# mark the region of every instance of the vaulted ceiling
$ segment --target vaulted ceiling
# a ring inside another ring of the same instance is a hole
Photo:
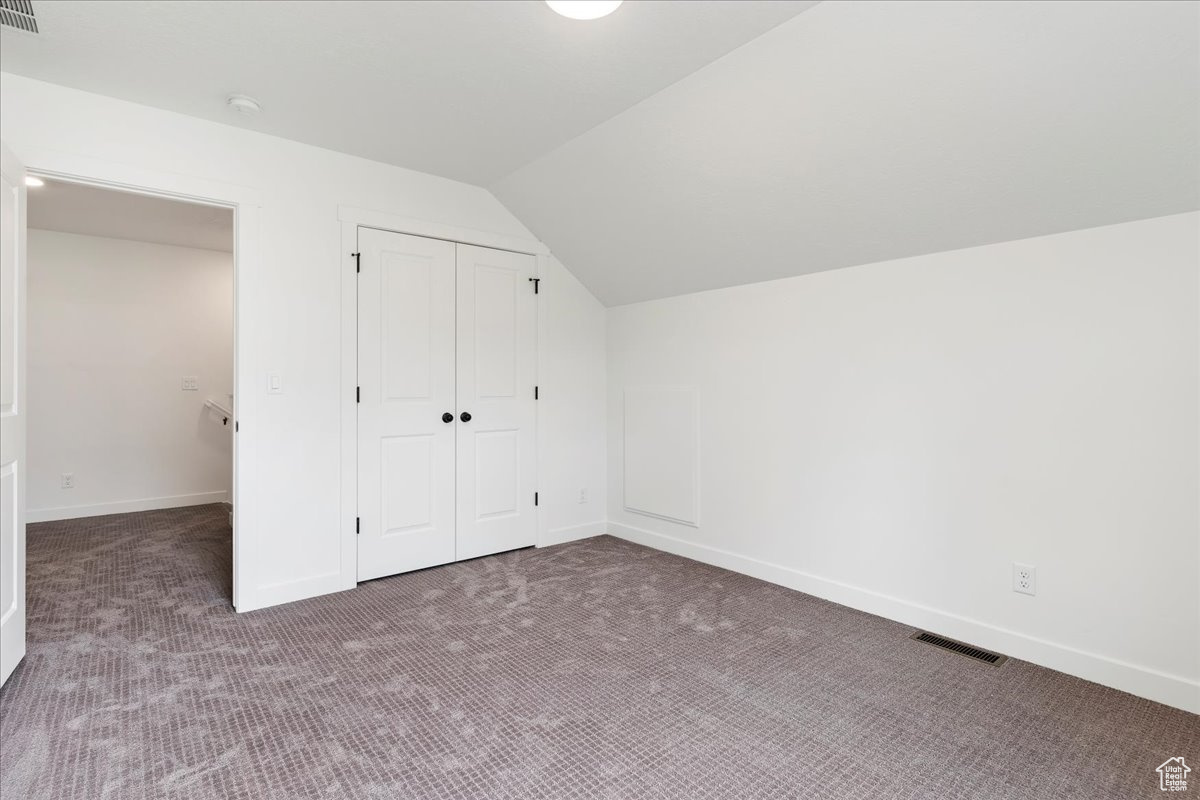
[[[7,71],[240,126],[489,187],[607,305],[615,304],[1192,210],[1200,207],[1200,4],[1167,0],[1068,2],[869,1],[837,2],[628,2],[609,18],[587,23],[563,19],[533,0],[526,2],[291,2],[245,3],[34,2],[42,34],[3,33],[0,66]],[[254,119],[235,117],[223,105],[231,91],[255,95],[266,111]]]
[[[491,189],[603,302],[610,305],[1200,209],[1200,5],[1190,2],[824,2],[497,182]]]

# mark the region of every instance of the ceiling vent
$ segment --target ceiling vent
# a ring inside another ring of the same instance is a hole
[[[38,26],[30,0],[0,0],[0,25],[11,27],[30,33],[38,34]]]

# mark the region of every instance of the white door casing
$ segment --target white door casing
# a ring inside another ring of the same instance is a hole
[[[455,244],[448,242],[359,227],[358,322],[358,446],[358,581],[445,563],[455,560],[455,417],[443,422],[443,415],[455,412]]]
[[[26,605],[25,580],[24,469],[25,465],[25,397],[26,231],[26,193],[24,168],[6,146],[0,144],[0,216],[0,363],[0,685],[6,681],[25,654]]]
[[[459,417],[457,440],[457,556],[458,561],[535,544],[536,414],[535,387],[536,383],[537,323],[535,291],[536,256],[468,245],[457,244],[457,397]],[[463,413],[471,415],[464,423]]]

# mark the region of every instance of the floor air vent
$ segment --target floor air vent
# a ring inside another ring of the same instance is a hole
[[[967,644],[939,636],[923,631],[916,631],[911,638],[949,651],[971,659],[995,666],[999,666],[1008,660],[1006,656],[980,649]]]
[[[0,0],[0,25],[7,26],[31,33],[38,33],[38,26],[30,0]]]

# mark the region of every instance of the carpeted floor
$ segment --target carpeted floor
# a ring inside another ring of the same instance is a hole
[[[0,693],[0,793],[6,800],[50,798],[738,798],[1134,798],[1162,796],[1154,768],[1177,754],[1200,769],[1200,718],[1022,662],[991,668],[910,640],[901,625],[742,576],[606,537],[540,550],[521,551],[364,584],[354,591],[238,616],[230,608],[230,535],[223,506],[208,506],[29,526],[29,655]]]

